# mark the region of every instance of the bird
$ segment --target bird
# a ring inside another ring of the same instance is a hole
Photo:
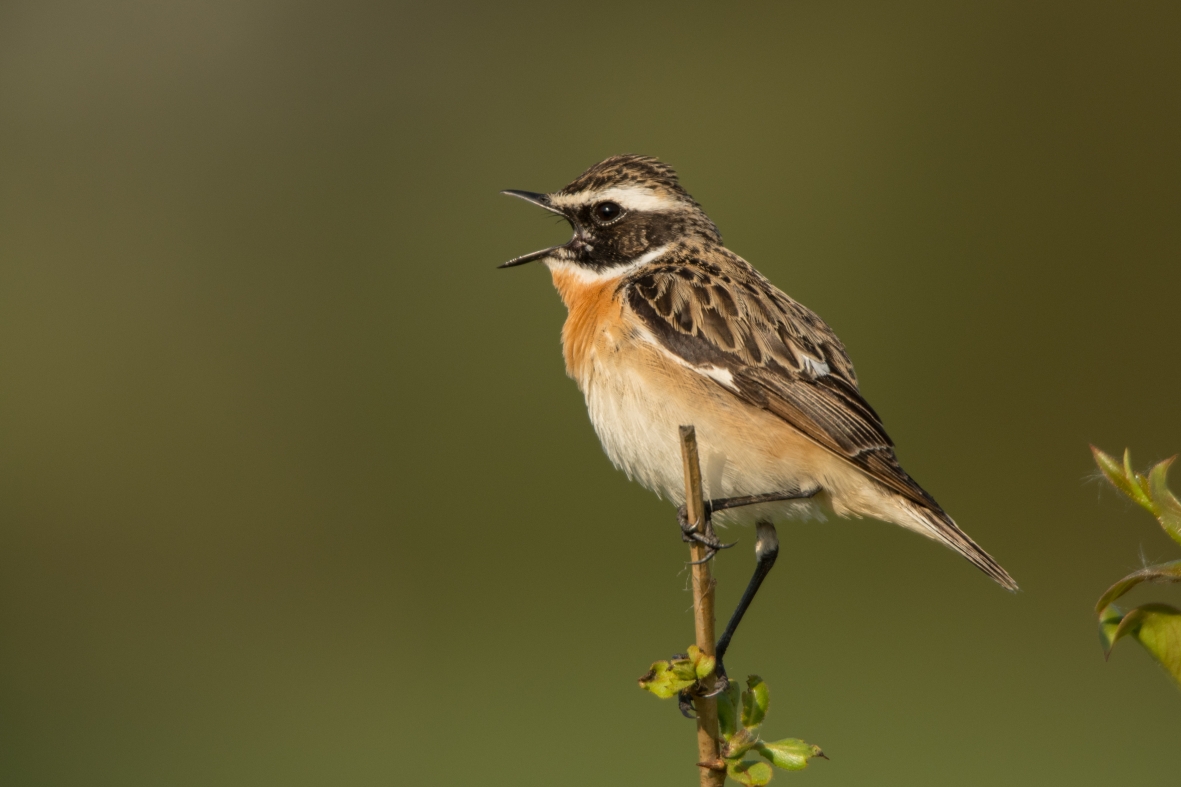
[[[901,466],[881,419],[859,391],[858,380],[842,342],[819,316],[781,291],[749,263],[725,246],[718,228],[680,182],[675,169],[655,157],[615,155],[591,166],[568,185],[554,192],[503,191],[561,216],[573,230],[569,242],[513,258],[499,267],[512,268],[537,260],[545,265],[568,312],[561,334],[566,371],[583,393],[591,422],[609,459],[629,477],[680,507],[686,539],[706,539],[684,520],[684,479],[678,426],[696,426],[707,511],[720,523],[757,524],[757,568],[743,600],[748,604],[778,553],[774,522],[832,515],[847,518],[868,517],[896,524],[950,547],[1010,592],[1019,587],[1003,567],[969,537],[942,508]],[[733,617],[723,637],[727,646],[737,622]],[[709,556],[724,545],[711,541]]]

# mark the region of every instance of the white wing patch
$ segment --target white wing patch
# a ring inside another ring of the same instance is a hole
[[[644,341],[654,346],[666,357],[683,367],[710,378],[724,387],[731,391],[738,392],[734,382],[733,374],[730,370],[712,366],[701,367],[692,365],[676,354],[670,351],[650,332],[646,326],[638,325],[638,336]]]
[[[831,370],[827,362],[818,360],[806,355],[801,355],[803,369],[814,378],[816,378],[830,374]]]
[[[641,338],[656,347],[667,357],[682,366],[712,379],[733,392],[738,390],[734,383],[734,376],[730,370],[714,366],[701,367],[690,364],[678,355],[667,349],[647,328],[643,327],[640,333]],[[814,379],[831,374],[831,369],[829,364],[806,355],[801,355],[803,371]]]
[[[733,391],[737,390],[735,386],[732,372],[726,369],[711,366],[709,367],[689,367],[700,373],[709,377],[722,385],[728,389]]]

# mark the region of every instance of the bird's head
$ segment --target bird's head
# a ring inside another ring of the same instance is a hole
[[[510,267],[537,260],[553,264],[573,264],[594,273],[611,274],[613,270],[630,265],[675,241],[697,237],[703,242],[721,243],[717,228],[680,184],[674,169],[654,158],[635,155],[619,155],[607,159],[593,166],[561,190],[547,194],[507,189],[503,193],[529,201],[563,217],[571,226],[574,235],[568,243],[520,256],[499,267]]]

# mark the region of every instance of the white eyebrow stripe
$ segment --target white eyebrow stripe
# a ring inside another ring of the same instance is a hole
[[[658,194],[650,188],[641,186],[616,186],[605,190],[594,192],[580,192],[568,195],[562,194],[551,195],[550,200],[555,207],[576,207],[604,201],[613,201],[628,210],[637,212],[666,210],[677,205],[680,201],[672,196]]]

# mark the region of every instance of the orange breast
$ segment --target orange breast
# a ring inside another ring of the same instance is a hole
[[[622,304],[614,297],[619,278],[588,282],[576,274],[560,270],[552,270],[553,283],[568,310],[568,317],[562,329],[563,351],[568,374],[583,387],[593,370],[593,364],[597,344],[604,340],[610,341],[621,326]]]

